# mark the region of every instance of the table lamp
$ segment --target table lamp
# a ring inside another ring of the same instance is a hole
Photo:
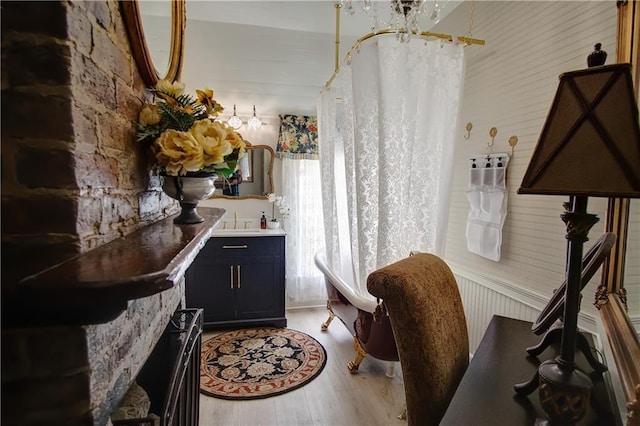
[[[600,219],[586,211],[588,196],[619,198],[640,198],[640,129],[638,121],[638,108],[634,93],[630,64],[613,64],[560,74],[560,83],[540,136],[518,192],[524,194],[563,195],[570,197],[561,216],[566,225],[567,258],[563,321],[560,354],[553,360],[543,362],[538,368],[539,392],[541,403],[553,424],[570,424],[580,419],[586,411],[592,386],[590,378],[575,367],[577,324],[580,301],[583,247],[590,229]]]

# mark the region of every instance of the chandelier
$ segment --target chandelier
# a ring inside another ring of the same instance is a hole
[[[340,4],[347,15],[355,15],[354,3],[359,3],[361,7],[372,19],[372,31],[389,30],[396,32],[397,37],[402,41],[408,41],[411,34],[419,33],[424,30],[421,28],[426,20],[431,21],[431,26],[439,21],[441,17],[441,12],[444,8],[448,0],[390,0],[390,2],[385,1],[367,0],[340,0]],[[389,17],[385,20],[385,16]]]

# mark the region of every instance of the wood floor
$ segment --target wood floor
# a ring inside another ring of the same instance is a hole
[[[392,379],[386,376],[387,363],[370,357],[365,358],[357,375],[351,375],[345,364],[354,359],[353,338],[341,322],[336,318],[325,333],[320,331],[320,326],[327,318],[326,309],[322,308],[287,310],[288,328],[304,332],[317,339],[327,351],[327,363],[321,374],[307,385],[285,394],[264,399],[244,401],[229,401],[200,395],[200,426],[252,425],[290,425],[294,426],[311,425],[361,425],[365,426],[386,425],[406,426],[406,421],[397,419],[404,407],[405,399],[399,362],[395,367],[395,375]],[[213,336],[216,332],[205,332],[203,341]]]

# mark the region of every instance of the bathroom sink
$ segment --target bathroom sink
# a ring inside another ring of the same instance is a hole
[[[220,228],[213,231],[212,236],[219,236],[232,237],[236,236],[255,237],[266,236],[285,235],[285,232],[281,229],[271,229],[249,228],[242,228],[238,229],[228,228],[224,229]]]
[[[260,229],[260,220],[256,218],[245,217],[239,217],[236,219],[232,217],[221,221],[217,228],[213,232],[213,236],[265,236],[284,235],[284,231],[280,229]]]

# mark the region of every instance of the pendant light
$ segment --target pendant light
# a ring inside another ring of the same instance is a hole
[[[256,115],[256,109],[254,104],[253,109],[253,116],[247,121],[249,128],[256,129],[260,128],[262,124],[262,122]]]
[[[234,129],[237,130],[241,127],[243,123],[241,119],[236,115],[236,106],[234,103],[233,110],[233,117],[232,115],[226,123]],[[254,112],[255,114],[255,109]]]

